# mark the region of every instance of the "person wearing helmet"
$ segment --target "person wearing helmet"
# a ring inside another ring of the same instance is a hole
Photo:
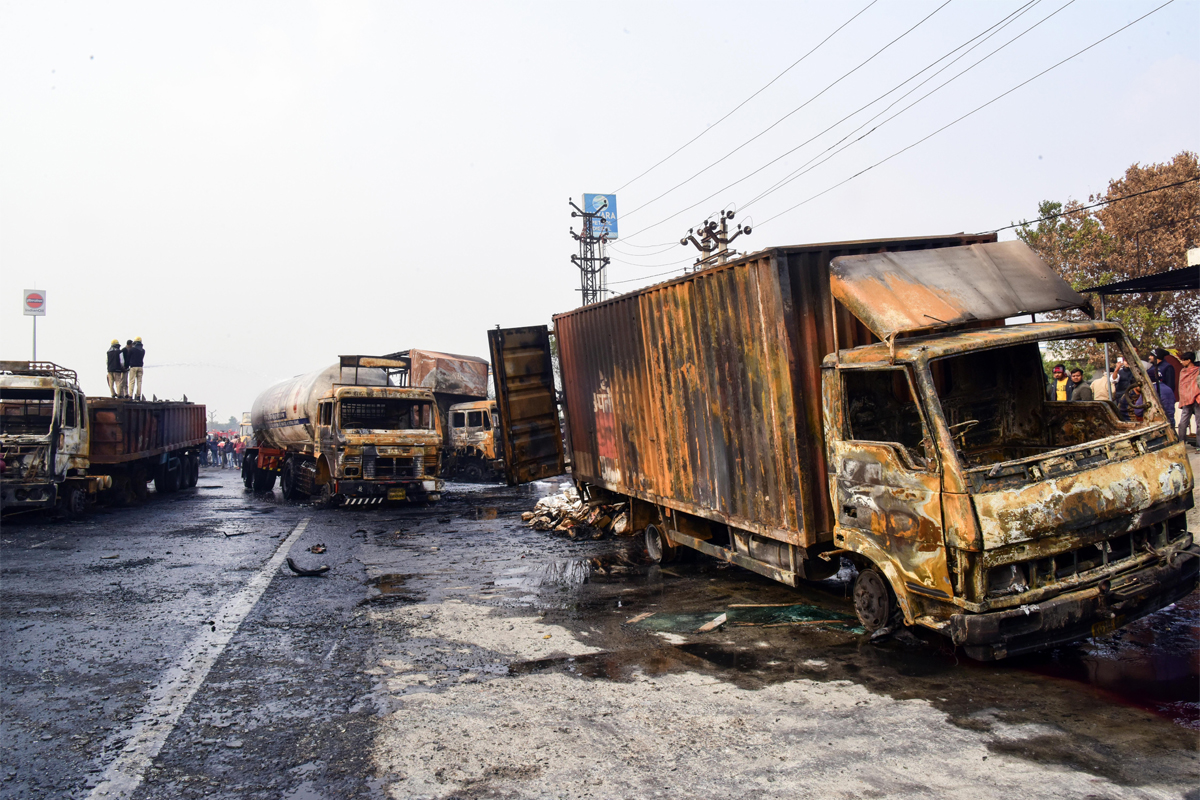
[[[133,399],[143,400],[142,387],[144,357],[145,353],[141,337],[137,337],[130,342],[125,350],[125,355],[129,371],[129,394]]]
[[[111,396],[115,398],[123,395],[122,386],[124,379],[124,367],[122,350],[118,339],[113,339],[107,353],[107,369],[108,383]]]

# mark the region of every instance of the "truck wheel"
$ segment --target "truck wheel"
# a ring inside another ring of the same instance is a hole
[[[886,580],[876,568],[869,568],[861,571],[855,581],[853,592],[854,607],[859,621],[868,632],[873,632],[886,626],[891,618],[894,607],[890,589]]]
[[[461,469],[460,474],[463,480],[469,482],[480,482],[483,477],[484,471],[483,467],[479,461],[475,459],[471,459]]]
[[[253,488],[256,493],[265,493],[270,491],[274,488],[276,480],[275,474],[269,471],[256,469],[254,473],[253,482]]]
[[[148,480],[145,471],[139,467],[135,467],[130,470],[128,481],[128,486],[131,497],[131,502],[144,502],[147,498],[149,493],[148,484]]]
[[[292,501],[302,499],[305,493],[299,490],[297,486],[296,466],[294,461],[290,460],[283,465],[280,481],[282,494],[285,499]]]
[[[199,468],[199,460],[198,456],[193,454],[187,457],[186,464],[187,464],[186,475],[186,488],[193,488],[198,484]]]
[[[249,490],[253,490],[255,484],[257,468],[255,459],[249,458],[245,458],[241,470],[242,478],[245,489]]]
[[[160,466],[156,473],[154,480],[156,492],[163,494],[173,492],[178,490],[180,485],[180,479],[182,470],[181,465],[177,465],[175,470],[170,469],[170,461]]]
[[[647,553],[653,562],[663,564],[673,562],[678,554],[678,547],[672,544],[658,527],[654,525],[648,525],[644,532]]]
[[[64,489],[60,496],[60,501],[63,511],[70,517],[75,518],[80,516],[85,512],[87,499],[85,492],[80,487],[69,487]]]

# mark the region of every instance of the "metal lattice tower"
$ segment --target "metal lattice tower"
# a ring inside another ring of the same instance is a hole
[[[577,234],[571,227],[571,235],[579,244],[579,253],[571,257],[572,261],[581,272],[582,305],[592,304],[601,301],[607,292],[606,285],[606,268],[611,260],[605,254],[605,246],[608,238],[604,235],[595,235],[594,231],[600,227],[597,221],[601,219],[601,213],[589,213],[580,208],[573,201],[568,200],[573,210],[571,216],[582,218],[582,232]]]

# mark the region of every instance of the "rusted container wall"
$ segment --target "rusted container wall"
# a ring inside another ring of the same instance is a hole
[[[206,437],[206,406],[192,403],[119,401],[105,398],[88,398],[89,423],[91,428],[90,460],[96,464],[113,464],[136,460],[200,444]]]
[[[994,234],[836,243],[769,249],[717,267],[554,317],[576,480],[689,512],[803,547],[831,539],[834,518],[825,486],[826,466],[821,422],[820,362],[833,348],[833,307],[829,287],[828,261],[839,255],[960,245],[995,240]],[[877,341],[857,319],[837,307],[838,341],[842,349]]]

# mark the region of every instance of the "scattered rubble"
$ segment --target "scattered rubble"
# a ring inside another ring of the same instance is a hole
[[[619,535],[631,535],[627,506],[625,502],[610,504],[582,500],[574,487],[566,487],[560,493],[539,499],[533,511],[522,513],[522,520],[535,530],[560,532],[572,539],[601,539],[607,534]]]

